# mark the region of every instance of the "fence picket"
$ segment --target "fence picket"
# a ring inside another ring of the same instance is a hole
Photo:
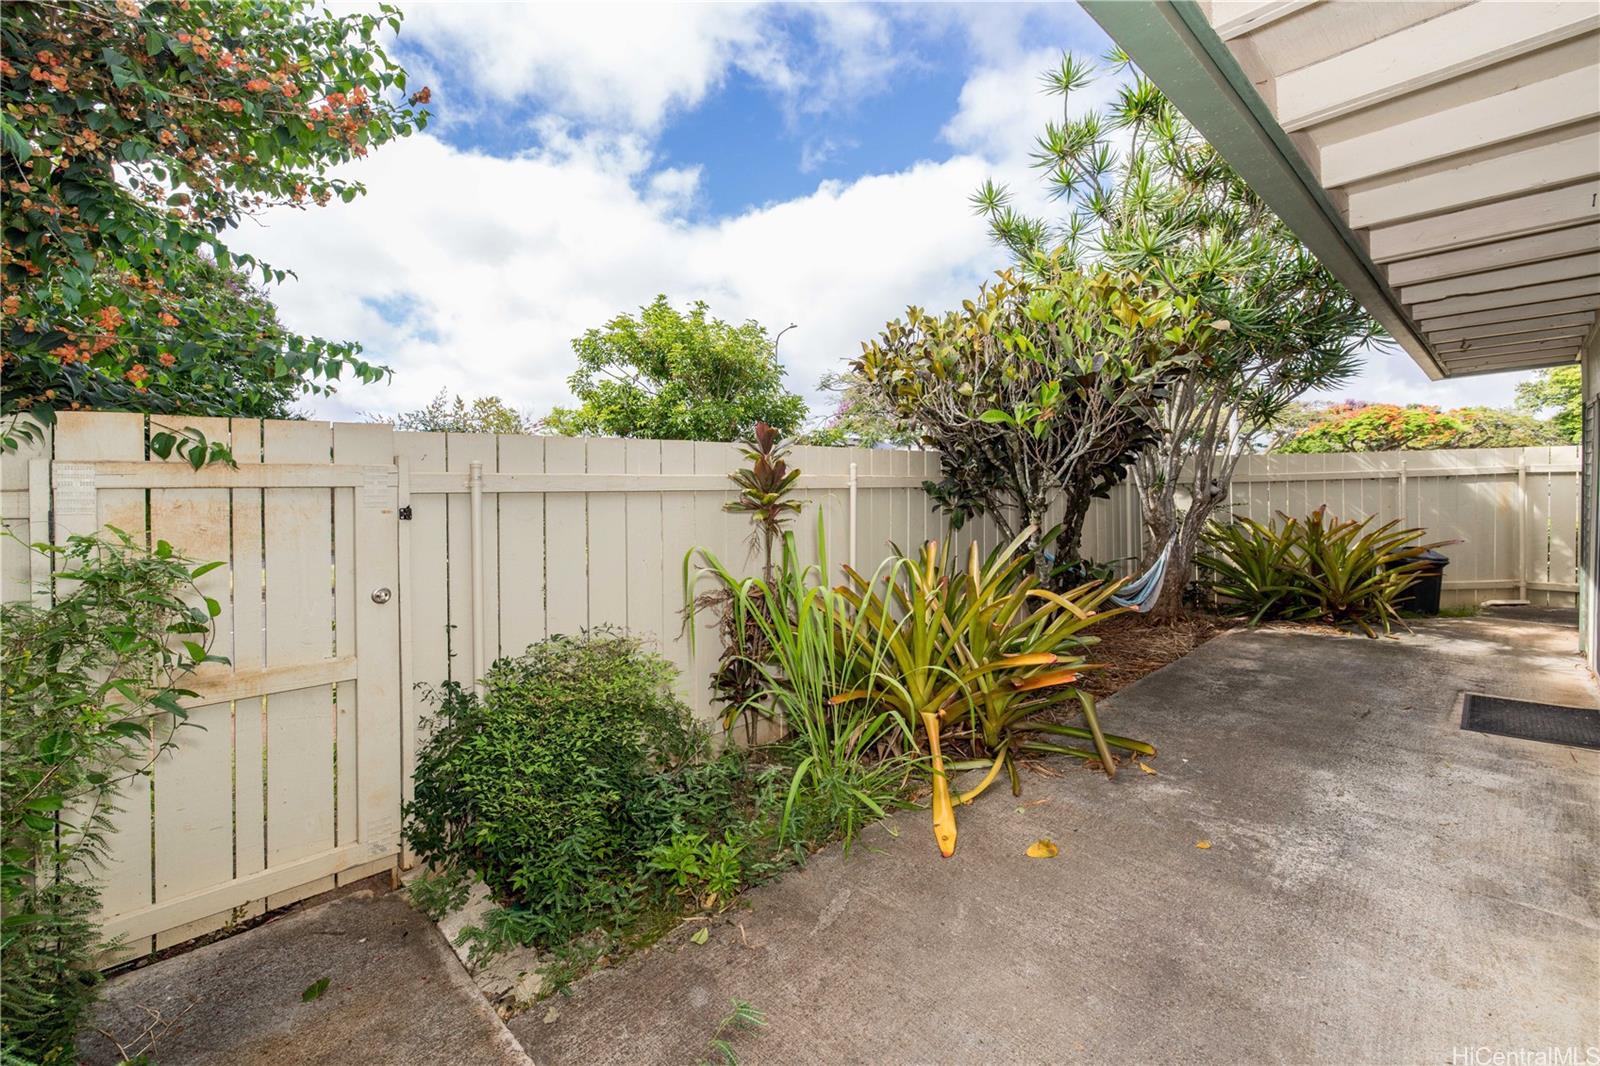
[[[154,902],[161,903],[234,876],[234,708],[231,701],[190,708],[178,745],[156,762],[151,779],[154,798]],[[197,583],[200,593],[216,600],[222,612],[214,620],[213,654],[235,659],[231,562],[232,494],[227,488],[150,489],[148,512],[151,538],[179,543],[197,563],[217,561],[226,564],[202,576]],[[229,910],[159,933],[154,944],[157,951],[223,927],[232,919]],[[197,429],[209,439],[231,446],[231,427],[227,418],[185,419],[185,427]],[[168,715],[152,724],[163,734],[172,728]]]
[[[335,585],[333,511],[333,490],[325,488],[273,488],[265,490],[266,662],[269,667],[331,658],[335,650],[335,596],[349,592]],[[321,685],[267,696],[266,778],[267,782],[267,866],[271,868],[308,858],[336,847],[335,774],[336,710],[332,685]],[[263,454],[265,462],[331,463],[332,432],[330,423],[269,421],[263,423]],[[267,897],[269,910],[336,886],[331,874]]]

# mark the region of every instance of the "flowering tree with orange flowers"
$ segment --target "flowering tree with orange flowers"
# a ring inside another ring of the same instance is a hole
[[[380,380],[389,371],[359,358],[359,346],[300,335],[284,327],[257,283],[282,282],[288,272],[228,248],[227,235],[245,218],[271,208],[349,201],[365,188],[331,172],[380,144],[426,125],[429,90],[407,93],[405,72],[381,50],[379,36],[401,27],[396,8],[338,16],[306,0],[251,0],[247,2],[18,0],[8,4],[0,34],[0,174],[4,197],[0,347],[0,416],[74,409],[116,409],[199,415],[280,416],[297,396],[328,392],[346,370],[362,381]]]

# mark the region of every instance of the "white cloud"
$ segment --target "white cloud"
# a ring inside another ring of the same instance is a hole
[[[1410,356],[1393,344],[1368,350],[1360,373],[1345,386],[1306,397],[1309,401],[1350,399],[1399,404],[1428,404],[1444,409],[1472,406],[1507,407],[1513,403],[1516,384],[1532,377],[1533,372],[1514,372],[1430,381]]]
[[[988,171],[985,162],[970,155],[847,183],[825,182],[812,194],[716,222],[688,223],[677,208],[695,187],[693,172],[651,171],[637,152],[590,138],[512,160],[461,151],[425,135],[387,146],[360,164],[370,194],[351,203],[309,212],[280,211],[237,242],[267,259],[295,265],[299,276],[274,292],[286,321],[298,329],[365,340],[370,355],[397,368],[394,382],[382,387],[346,386],[337,397],[313,405],[319,414],[340,417],[417,407],[443,386],[470,395],[497,393],[516,405],[543,409],[566,400],[572,337],[664,292],[678,304],[705,298],[720,318],[755,318],[775,330],[796,323],[781,345],[791,387],[809,394],[820,377],[911,302],[939,308],[959,301],[997,262],[980,222],[964,210],[964,198]]]
[[[916,18],[975,26],[969,42],[978,58],[943,135],[956,154],[895,173],[822,183],[810,194],[709,222],[693,214],[712,158],[672,169],[655,164],[653,135],[670,111],[702,100],[734,67],[756,68],[763,83],[796,99],[852,86],[868,92],[882,74],[872,60],[895,48],[880,9],[814,8],[815,36],[832,58],[790,61],[793,46],[768,8],[704,6],[583,7],[412,5],[404,36],[424,41],[457,85],[470,80],[485,99],[539,98],[541,105],[517,104],[537,147],[511,159],[463,150],[426,133],[386,146],[356,166],[369,195],[307,212],[280,210],[240,235],[236,245],[299,273],[274,293],[286,321],[298,330],[365,343],[369,356],[396,368],[392,385],[346,387],[335,397],[306,405],[326,418],[419,407],[443,387],[470,396],[497,393],[515,406],[541,412],[568,399],[572,338],[665,292],[678,306],[703,298],[724,319],[756,318],[774,332],[794,322],[781,347],[790,387],[816,400],[815,383],[912,302],[933,310],[956,305],[1001,262],[967,199],[986,176],[1011,183],[1024,210],[1054,210],[1026,156],[1034,136],[1060,103],[1038,92],[1038,72],[1060,58],[1054,40],[1070,45],[1076,10],[1048,9],[1046,30],[1018,15],[1009,25],[991,9],[918,8]],[[1340,394],[1446,403],[1497,392],[1493,384],[1427,385],[1406,359],[1377,357],[1363,380]],[[1091,91],[1098,97],[1115,87],[1108,78]]]
[[[761,28],[766,15],[759,6],[739,4],[620,4],[434,3],[409,6],[402,42],[424,42],[431,53],[492,101],[505,104],[532,98],[566,118],[621,128],[653,131],[672,108],[693,106],[715,87],[736,60],[750,65],[752,72],[782,86],[789,77],[780,59],[766,47]]]

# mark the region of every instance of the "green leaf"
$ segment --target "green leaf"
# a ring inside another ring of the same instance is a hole
[[[32,154],[32,148],[27,140],[6,117],[0,114],[0,141],[9,152],[20,161],[26,161]]]
[[[315,981],[304,990],[301,995],[302,1002],[312,1002],[321,997],[327,990],[330,984],[330,977],[324,976]]]

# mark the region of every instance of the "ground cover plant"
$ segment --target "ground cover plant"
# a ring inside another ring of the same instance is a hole
[[[55,555],[55,603],[45,607],[23,602],[0,606],[0,729],[5,739],[5,758],[0,767],[0,840],[4,861],[0,879],[0,966],[4,972],[0,1054],[6,1064],[72,1062],[74,1037],[91,1006],[99,980],[96,959],[106,949],[94,920],[98,909],[97,870],[104,858],[121,787],[171,748],[186,715],[179,701],[194,694],[180,686],[182,677],[201,662],[224,661],[208,652],[217,604],[197,591],[194,580],[219,564],[195,565],[162,540],[149,550],[113,527],[107,537],[73,536],[64,546],[35,548]]]
[[[1322,506],[1303,519],[1280,514],[1274,523],[1263,524],[1241,516],[1229,524],[1215,524],[1205,531],[1206,552],[1197,561],[1213,575],[1213,586],[1225,611],[1245,616],[1251,624],[1274,620],[1352,624],[1370,637],[1402,623],[1398,606],[1401,596],[1431,564],[1422,558],[1424,552],[1449,542],[1420,543],[1424,530],[1399,527],[1398,520],[1375,525],[1373,519],[1341,520],[1330,517]]]

